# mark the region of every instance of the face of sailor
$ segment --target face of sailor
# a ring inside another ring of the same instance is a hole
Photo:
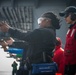
[[[65,20],[67,24],[74,24],[76,22],[72,20],[71,19],[71,14],[66,14],[65,16]]]

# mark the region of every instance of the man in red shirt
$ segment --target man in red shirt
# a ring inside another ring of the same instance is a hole
[[[66,8],[63,12],[59,13],[60,16],[65,18],[66,23],[69,24],[70,24],[68,30],[67,34],[66,35],[66,40],[64,52],[65,60],[65,74],[70,75],[75,75],[76,73],[76,7],[72,6],[70,6]]]
[[[53,59],[53,61],[57,63],[58,67],[58,72],[56,73],[62,73],[60,74],[64,75],[64,50],[61,46],[61,39],[58,37],[56,37],[57,40],[55,49]]]

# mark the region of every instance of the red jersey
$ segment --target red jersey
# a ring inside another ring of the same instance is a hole
[[[66,37],[66,41],[64,53],[65,59],[65,64],[67,65],[70,64],[68,65],[76,64],[76,37],[75,39],[76,31],[76,22],[68,31]]]

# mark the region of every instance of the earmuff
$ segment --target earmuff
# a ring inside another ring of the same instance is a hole
[[[71,13],[71,19],[72,21],[76,20],[76,13]]]

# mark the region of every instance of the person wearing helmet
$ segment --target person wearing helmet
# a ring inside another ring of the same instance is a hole
[[[0,23],[0,27],[1,31],[5,32],[9,32],[10,36],[18,39],[23,40],[27,42],[29,44],[28,49],[26,53],[26,62],[31,64],[34,63],[43,63],[44,62],[43,59],[43,54],[42,56],[43,52],[45,52],[47,56],[45,57],[47,57],[46,62],[50,62],[50,60],[49,56],[51,56],[51,54],[55,47],[56,39],[56,29],[59,29],[60,28],[59,21],[59,20],[55,14],[51,12],[47,12],[43,14],[39,17],[41,18],[38,18],[38,24],[41,26],[39,28],[29,32],[22,32],[22,31],[9,26],[7,23],[2,23],[4,22]]]
[[[70,75],[75,75],[76,73],[76,7],[74,6],[71,6],[67,7],[64,11],[59,13],[60,16],[65,18],[66,23],[69,24],[68,32],[67,33],[66,38],[66,42],[64,51],[65,63],[65,74]]]
[[[52,59],[53,59],[53,61],[57,63],[58,67],[58,72],[56,73],[61,73],[59,74],[64,75],[64,49],[61,47],[62,45],[61,39],[58,37],[56,37],[56,46],[54,51],[54,55]]]

